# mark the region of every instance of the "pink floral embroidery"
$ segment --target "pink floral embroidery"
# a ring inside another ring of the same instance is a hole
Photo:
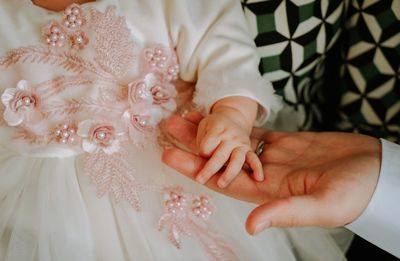
[[[174,81],[178,79],[179,71],[180,73],[179,65],[177,64],[173,64],[168,67],[167,74],[167,79],[170,81]]]
[[[148,63],[151,67],[154,67],[160,69],[164,69],[168,58],[163,48],[159,46],[158,46],[153,49],[148,48],[150,49],[145,50],[144,55],[145,53],[145,58]]]
[[[177,94],[175,87],[171,84],[167,82],[162,82],[158,76],[154,73],[149,73],[145,75],[143,80],[129,85],[129,101],[132,107],[133,106],[138,103],[145,103],[159,105],[163,111],[163,117],[166,117],[170,115],[170,113],[176,109],[176,103],[174,99]]]
[[[75,33],[70,36],[71,46],[73,49],[80,50],[82,49],[88,44],[89,40],[85,33],[82,31],[78,31],[80,32]]]
[[[28,84],[26,80],[22,80],[17,83],[17,88],[9,88],[5,90],[1,97],[2,102],[6,108],[5,108],[3,116],[5,121],[11,126],[17,126],[25,122],[34,122],[40,118],[40,114],[37,109],[40,102],[39,98],[33,89]]]
[[[86,120],[78,124],[78,129],[77,134],[83,139],[82,144],[83,150],[89,153],[94,153],[103,152],[109,155],[118,152],[120,149],[120,137],[124,135],[123,129],[115,124],[113,124],[106,122],[100,122],[92,120]]]
[[[43,29],[43,33],[47,44],[52,47],[62,47],[65,45],[67,38],[65,30],[61,27],[61,25],[56,22],[52,22],[51,24]]]
[[[233,252],[227,245],[221,237],[212,231],[206,222],[216,209],[212,204],[209,198],[205,196],[201,196],[193,198],[183,192],[182,187],[178,187],[174,188],[167,188],[164,198],[164,204],[165,214],[163,214],[159,221],[159,230],[168,229],[168,238],[177,248],[181,248],[182,241],[181,237],[186,235],[198,239],[203,249],[211,260],[236,260],[238,259]]]
[[[54,138],[56,141],[56,142],[64,144],[74,144],[74,143],[76,140],[76,135],[77,127],[72,123],[65,123],[57,126],[54,132]]]
[[[207,196],[202,195],[195,198],[192,202],[192,212],[195,216],[204,220],[207,221],[216,210],[215,206],[212,203],[209,197]]]
[[[126,200],[135,210],[139,211],[141,208],[140,193],[146,190],[148,188],[137,181],[134,176],[135,174],[133,169],[127,161],[128,156],[122,152],[118,152],[111,154],[106,154],[102,149],[96,153],[88,153],[85,160],[85,171],[86,173],[97,188],[97,194],[99,198],[107,193],[114,197],[116,201]]]
[[[68,28],[71,29],[76,29],[82,26],[85,22],[85,18],[83,14],[83,11],[80,6],[76,4],[72,4],[65,9],[64,14],[63,25]]]

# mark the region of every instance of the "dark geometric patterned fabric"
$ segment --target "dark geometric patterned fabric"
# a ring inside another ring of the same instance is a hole
[[[292,106],[302,117],[298,123],[297,130],[327,130],[357,132],[391,140],[400,144],[400,0],[242,0],[243,9],[259,52],[262,58],[259,69],[263,76],[271,82],[276,90],[283,98],[287,105]],[[348,260],[363,260],[366,254],[370,260],[400,260],[356,236],[347,254]]]
[[[260,71],[267,80],[271,81],[278,94],[282,95],[286,103],[300,112],[301,118],[296,129],[303,130],[338,130],[359,132],[400,142],[400,68],[400,0],[394,0],[285,0],[242,0],[243,9],[261,57]]]
[[[300,112],[302,118],[297,129],[314,129],[322,123],[320,104],[324,101],[320,90],[324,80],[326,54],[332,48],[339,38],[344,24],[345,4],[342,0],[311,1],[253,0],[242,0],[243,9],[256,44],[261,55],[260,71],[267,80],[271,81],[278,94],[282,95],[285,102]]]
[[[400,144],[400,0],[394,0],[376,1],[364,0],[362,1],[352,1],[349,7],[348,17],[343,39],[343,53],[344,59],[340,84],[341,94],[339,117],[336,127],[341,130],[358,132],[378,137],[382,137]]]

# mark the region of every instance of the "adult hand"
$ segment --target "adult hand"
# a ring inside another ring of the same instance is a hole
[[[325,227],[335,227],[344,225],[353,221],[363,212],[372,196],[379,176],[381,148],[379,140],[360,134],[299,132],[295,133],[272,132],[256,129],[253,133],[256,139],[264,139],[267,143],[261,158],[266,179],[262,182],[254,181],[244,170],[226,189],[220,189],[216,182],[220,175],[216,175],[205,184],[213,190],[235,198],[259,204],[250,214],[246,223],[246,229],[251,235],[269,227],[321,226]],[[165,150],[163,157],[164,162],[190,178],[194,178],[208,160],[190,152],[175,148]],[[200,120],[200,116],[196,114],[190,114],[185,118],[174,116],[165,122],[165,128],[167,132],[178,140],[190,150],[195,152],[196,123]]]

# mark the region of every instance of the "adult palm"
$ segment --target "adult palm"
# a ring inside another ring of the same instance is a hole
[[[332,227],[341,226],[354,220],[362,213],[372,196],[378,177],[380,165],[380,144],[379,140],[360,134],[299,132],[290,133],[280,132],[270,132],[260,129],[253,130],[254,145],[261,139],[267,141],[264,151],[260,157],[266,178],[263,182],[257,182],[244,169],[240,174],[226,189],[220,189],[217,185],[218,174],[205,185],[216,191],[235,198],[259,204],[250,214],[246,224],[247,231],[253,234],[271,226],[283,227],[302,226],[315,226]],[[207,160],[193,153],[196,149],[194,144],[197,128],[196,124],[201,117],[197,114],[190,114],[185,118],[174,116],[165,123],[166,130],[186,147],[187,151],[177,148],[167,149],[163,156],[164,162],[190,178],[194,179]]]

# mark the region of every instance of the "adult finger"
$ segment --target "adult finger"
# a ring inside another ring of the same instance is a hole
[[[273,143],[282,138],[287,136],[291,134],[290,132],[282,132],[272,131],[268,131],[264,133],[264,135],[260,138],[263,140],[267,142],[268,143]]]
[[[258,207],[253,210],[248,217],[246,223],[246,229],[249,234],[256,234],[265,229],[271,227],[290,227],[313,226],[326,226],[323,215],[329,215],[326,208],[314,197],[310,195],[304,195],[306,196],[291,197],[283,199],[279,199],[269,202]]]
[[[207,160],[192,153],[184,151],[180,149],[176,148],[171,148],[173,149],[168,149],[164,150],[162,157],[162,161],[169,166],[188,177],[194,179],[198,173],[203,168],[207,161]]]
[[[164,128],[167,132],[169,134],[175,139],[192,151],[196,150],[197,125],[181,117],[174,115],[164,121],[163,126]]]

